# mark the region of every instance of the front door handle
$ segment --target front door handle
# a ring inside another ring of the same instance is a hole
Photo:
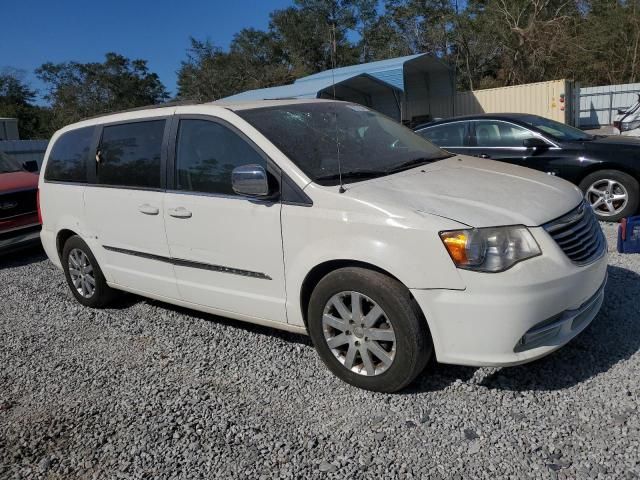
[[[158,208],[148,204],[143,204],[138,207],[139,212],[140,212],[147,215],[158,215],[159,211],[159,209]]]
[[[483,153],[484,154],[480,154],[479,157],[482,158],[486,159],[491,158],[490,155]]]
[[[177,218],[184,218],[184,219],[192,217],[192,213],[184,208],[185,207],[176,207],[178,208],[169,209],[168,212],[170,216]]]

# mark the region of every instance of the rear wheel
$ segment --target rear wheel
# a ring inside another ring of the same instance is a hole
[[[308,312],[309,333],[322,360],[336,376],[357,387],[375,391],[394,392],[408,385],[424,368],[432,353],[432,347],[426,323],[407,288],[395,280],[381,273],[361,268],[350,267],[331,272],[319,282],[312,294]]]
[[[108,286],[101,270],[95,258],[86,243],[78,236],[74,235],[68,239],[64,245],[62,255],[62,264],[67,282],[76,300],[83,305],[94,308],[101,308],[107,306],[113,299],[116,292]]]
[[[640,197],[640,188],[637,180],[626,173],[614,170],[601,170],[588,175],[580,184],[580,188],[584,193],[586,201],[590,204],[599,220],[606,221],[617,221],[624,217],[635,214],[638,208]]]

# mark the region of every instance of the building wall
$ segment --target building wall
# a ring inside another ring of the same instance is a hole
[[[12,140],[10,141],[0,141],[0,150],[22,163],[29,161],[37,161],[39,168],[41,167],[45,152],[48,144],[48,140]]]
[[[453,116],[484,113],[530,113],[565,123],[571,123],[571,89],[568,81],[564,80],[552,81],[481,90],[462,92],[458,92],[453,103],[450,97],[440,97],[432,101],[432,116],[445,118]],[[561,94],[565,94],[565,101],[561,103]]]
[[[598,127],[612,124],[618,109],[625,109],[637,103],[640,92],[640,83],[634,83],[581,88],[579,92],[580,100],[580,108],[579,117],[580,127],[584,128],[591,127]]]
[[[18,130],[17,119],[11,118],[0,118],[0,141],[7,140],[18,140],[19,138]]]

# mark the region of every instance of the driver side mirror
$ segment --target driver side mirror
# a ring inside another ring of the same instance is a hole
[[[271,196],[273,193],[270,187],[267,172],[261,165],[253,164],[249,164],[234,168],[231,175],[232,187],[233,191],[240,195],[257,198],[263,198]]]
[[[529,137],[531,138],[526,138],[523,142],[523,144],[526,148],[536,150],[549,148],[549,144],[540,138],[536,137]]]

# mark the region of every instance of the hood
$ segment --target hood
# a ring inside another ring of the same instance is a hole
[[[0,173],[0,193],[16,190],[22,190],[31,188],[36,189],[38,185],[38,175],[24,171],[16,171],[18,172]]]
[[[607,149],[612,146],[616,146],[634,148],[640,148],[640,138],[620,135],[604,135],[602,136],[597,136],[592,140],[585,142],[580,142],[586,147]]]
[[[375,203],[383,202],[401,208],[409,208],[419,213],[431,214],[447,218],[474,227],[481,227],[520,224],[528,226],[538,226],[563,215],[578,205],[582,198],[580,191],[573,185],[559,178],[526,168],[494,161],[464,156],[457,156],[393,175],[350,185],[347,191],[354,198]]]

